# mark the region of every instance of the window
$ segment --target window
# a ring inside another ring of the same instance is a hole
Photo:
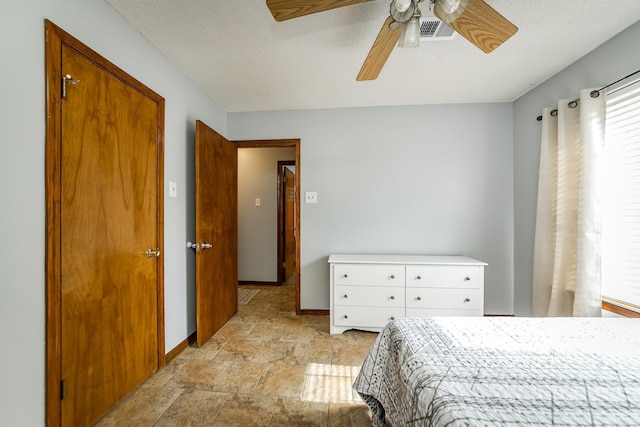
[[[602,289],[603,301],[636,311],[640,311],[640,85],[636,84],[610,94],[607,101],[605,141],[606,177],[603,204],[604,209],[603,216]]]

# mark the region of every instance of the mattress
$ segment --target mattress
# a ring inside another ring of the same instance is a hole
[[[400,319],[389,323],[379,335],[369,352],[353,386],[371,410],[375,425],[413,426],[640,426],[640,319],[608,318],[444,318]]]

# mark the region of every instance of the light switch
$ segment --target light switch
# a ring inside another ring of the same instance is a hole
[[[309,203],[313,203],[313,204],[317,203],[317,192],[306,192],[305,195],[305,202],[309,204]]]
[[[255,201],[255,205],[256,207],[260,207],[261,205],[261,200],[260,198],[256,198]]]
[[[174,198],[177,197],[177,183],[175,182],[169,182],[169,196]]]

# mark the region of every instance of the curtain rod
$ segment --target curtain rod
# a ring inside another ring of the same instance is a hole
[[[604,86],[599,89],[591,91],[590,96],[593,98],[597,98],[600,94],[600,92],[635,75],[640,73],[640,70],[636,70],[636,71],[630,74]],[[568,103],[569,108],[574,108],[579,104],[579,99],[575,99]],[[551,116],[557,116],[557,108],[551,111]],[[541,121],[543,117],[539,115],[536,120]],[[636,82],[632,83],[632,84],[640,82],[640,79]]]

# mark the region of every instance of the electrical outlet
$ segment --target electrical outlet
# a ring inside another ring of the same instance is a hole
[[[317,203],[317,192],[306,192],[305,195],[305,203],[310,204],[310,203],[314,204]]]
[[[173,198],[177,197],[177,183],[175,182],[169,182],[169,197],[173,197]]]

